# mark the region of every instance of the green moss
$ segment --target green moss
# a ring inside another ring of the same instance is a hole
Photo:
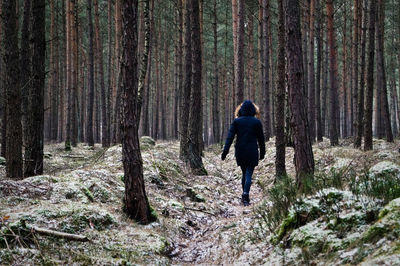
[[[158,215],[156,211],[153,207],[154,206],[149,205],[150,211],[150,220],[153,221],[157,221],[158,219]]]
[[[282,240],[285,235],[290,231],[294,229],[297,223],[297,213],[295,212],[290,212],[287,217],[283,220],[278,230],[275,241],[273,241],[277,243]]]
[[[389,231],[389,228],[387,228],[384,226],[380,224],[376,224],[372,226],[363,234],[362,240],[365,242],[372,242],[383,237],[383,235]]]
[[[82,191],[91,202],[94,202],[94,198],[92,193],[88,188],[84,187],[83,186]]]

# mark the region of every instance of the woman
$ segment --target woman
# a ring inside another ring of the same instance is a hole
[[[236,118],[232,123],[230,127],[222,155],[220,159],[225,160],[235,136],[237,136],[235,147],[235,155],[238,167],[240,166],[243,174],[242,179],[242,187],[243,191],[242,198],[242,202],[244,206],[248,206],[250,203],[249,193],[252,182],[252,177],[254,169],[258,164],[258,161],[264,159],[265,153],[265,143],[261,121],[254,116],[259,116],[259,109],[250,101],[246,100],[235,111]],[[258,148],[260,148],[260,154],[259,156]]]

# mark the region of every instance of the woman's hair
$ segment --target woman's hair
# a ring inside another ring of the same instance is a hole
[[[242,106],[242,103],[238,105],[235,110],[234,113],[235,118],[238,118],[240,116],[239,113],[240,110]],[[256,116],[259,120],[261,115],[260,113],[260,109],[259,106],[255,105],[257,104],[252,103],[256,110],[255,118]]]

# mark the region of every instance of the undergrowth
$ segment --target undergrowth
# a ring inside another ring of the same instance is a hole
[[[284,223],[295,217],[289,214],[289,210],[297,200],[310,195],[314,195],[320,191],[327,188],[334,188],[342,190],[348,189],[356,196],[367,196],[373,199],[377,199],[382,200],[385,204],[394,199],[400,197],[400,177],[395,173],[387,171],[377,174],[373,174],[369,173],[368,168],[364,168],[361,175],[357,175],[355,171],[350,166],[340,170],[333,168],[328,172],[317,172],[313,175],[307,176],[303,179],[303,184],[302,191],[299,192],[298,187],[294,179],[289,176],[283,176],[276,180],[275,184],[265,192],[269,199],[263,201],[262,203],[254,208],[254,212],[256,217],[256,222],[253,227],[255,238],[262,239],[271,234],[274,235],[278,234],[277,229]]]

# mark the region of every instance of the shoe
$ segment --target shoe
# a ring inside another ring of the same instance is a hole
[[[249,194],[243,194],[242,197],[242,202],[244,206],[249,206],[250,204]]]

